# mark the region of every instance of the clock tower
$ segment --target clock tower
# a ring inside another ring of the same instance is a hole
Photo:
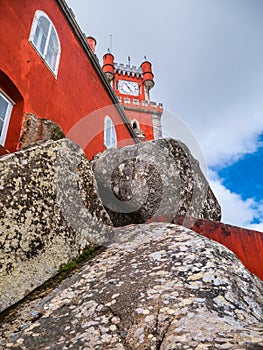
[[[109,81],[125,111],[125,112],[129,119],[132,127],[140,140],[147,141],[162,138],[161,117],[163,112],[163,108],[161,103],[152,102],[150,99],[150,91],[154,84],[154,76],[152,72],[151,63],[145,58],[144,62],[138,67],[130,65],[130,57],[127,65],[121,64],[114,62],[114,56],[109,52],[103,56],[103,65],[102,69]]]

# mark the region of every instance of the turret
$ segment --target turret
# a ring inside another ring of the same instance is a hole
[[[154,76],[152,72],[151,63],[149,61],[145,60],[141,65],[143,76],[143,83],[145,87],[146,87],[148,91],[154,86],[154,79],[153,81]]]
[[[90,36],[88,36],[87,39],[88,44],[91,49],[93,53],[95,53],[96,43],[96,39],[94,37]]]
[[[110,82],[111,83],[112,83],[114,76],[114,56],[109,52],[103,56],[103,64],[102,69],[106,76]]]
[[[145,58],[145,60],[141,65],[142,72],[143,78],[143,84],[145,88],[145,98],[149,103],[150,101],[150,92],[149,94],[150,89],[154,86],[154,79],[153,81],[154,76],[152,72],[151,64],[150,62],[146,60],[146,56]]]

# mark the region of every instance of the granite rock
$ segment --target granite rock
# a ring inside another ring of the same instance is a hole
[[[0,170],[1,174],[0,185],[0,311],[16,302],[56,273],[61,265],[75,258],[86,248],[100,244],[110,239],[111,231],[111,222],[97,195],[95,181],[92,169],[80,147],[68,140],[64,139],[59,141],[49,141],[40,145],[2,157],[0,161]]]
[[[33,145],[38,142],[42,141],[53,140],[57,140],[61,139],[65,137],[64,133],[60,126],[53,121],[49,119],[38,118],[37,116],[33,114],[25,113],[24,115],[20,139],[20,146],[22,149]]]
[[[233,253],[226,248],[190,230],[177,225],[152,223],[147,225],[134,225],[115,229],[115,242],[104,252],[83,266],[74,274],[46,295],[23,303],[17,307],[15,311],[3,320],[0,329],[2,335],[0,343],[3,349],[19,349],[64,350],[68,349],[129,350],[139,349],[156,350],[174,350],[178,349],[213,350],[217,349],[254,350],[263,348],[263,283],[255,276],[247,271]]]
[[[93,163],[94,172],[98,185],[99,193],[103,203],[109,214],[114,225],[119,226],[144,223],[150,220],[154,220],[163,216],[172,218],[177,215],[220,221],[221,215],[221,208],[199,166],[198,162],[191,154],[188,148],[182,142],[171,139],[163,139],[147,142],[118,149],[108,149],[94,158]]]
[[[251,272],[263,280],[263,232],[261,232],[228,224],[203,219],[187,218],[189,219],[175,217],[172,223],[181,225],[183,221],[184,226],[221,244],[222,244],[235,253],[237,257],[241,260],[245,267]]]

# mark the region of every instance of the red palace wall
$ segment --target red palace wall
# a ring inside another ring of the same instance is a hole
[[[23,117],[23,112],[32,113],[41,118],[51,119],[62,127],[66,135],[82,118],[99,109],[112,104],[113,102],[104,85],[90,60],[85,53],[78,40],[56,2],[52,0],[29,0],[19,1],[2,0],[1,4],[0,19],[0,88],[16,102],[10,120],[5,147],[11,151],[17,151]],[[56,29],[60,40],[61,48],[61,54],[57,80],[28,41],[35,10],[42,10],[48,15]],[[103,141],[104,117],[103,113],[99,113],[94,121],[86,117],[86,122],[81,123],[80,136],[75,131],[71,134],[74,141],[78,143],[86,143],[81,139],[85,134],[90,143],[84,148],[88,158],[104,149]],[[120,145],[134,142],[129,131],[123,122],[120,115],[115,108],[111,108],[109,117],[117,124],[117,137]]]
[[[229,249],[237,256],[248,270],[263,280],[263,232],[256,231],[218,222],[202,219],[197,219],[190,217],[187,218],[182,216],[174,216],[171,214],[151,218],[147,222],[166,222],[178,224],[188,228],[227,247]]]
[[[225,224],[218,222],[214,222],[206,220],[198,219],[194,223],[191,229],[205,236],[222,244],[234,252],[246,267],[250,271],[256,275],[263,280],[263,233],[256,231]]]

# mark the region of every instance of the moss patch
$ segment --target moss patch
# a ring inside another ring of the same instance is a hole
[[[91,259],[94,255],[94,253],[96,249],[93,247],[92,247],[85,250],[84,250],[82,254],[72,261],[68,263],[61,266],[59,270],[59,273],[67,273],[72,271],[77,268],[79,264],[86,261],[87,260]]]
[[[89,260],[93,258],[101,253],[107,249],[104,247],[87,248],[84,252],[73,261],[66,264],[61,267],[57,275],[56,275],[34,290],[17,303],[11,306],[2,312],[0,314],[0,324],[3,320],[14,321],[16,318],[16,313],[18,309],[19,311],[19,306],[27,303],[38,298],[44,298],[48,293],[56,288],[60,283],[60,282],[69,277],[73,274],[75,270],[79,268],[83,265]]]

